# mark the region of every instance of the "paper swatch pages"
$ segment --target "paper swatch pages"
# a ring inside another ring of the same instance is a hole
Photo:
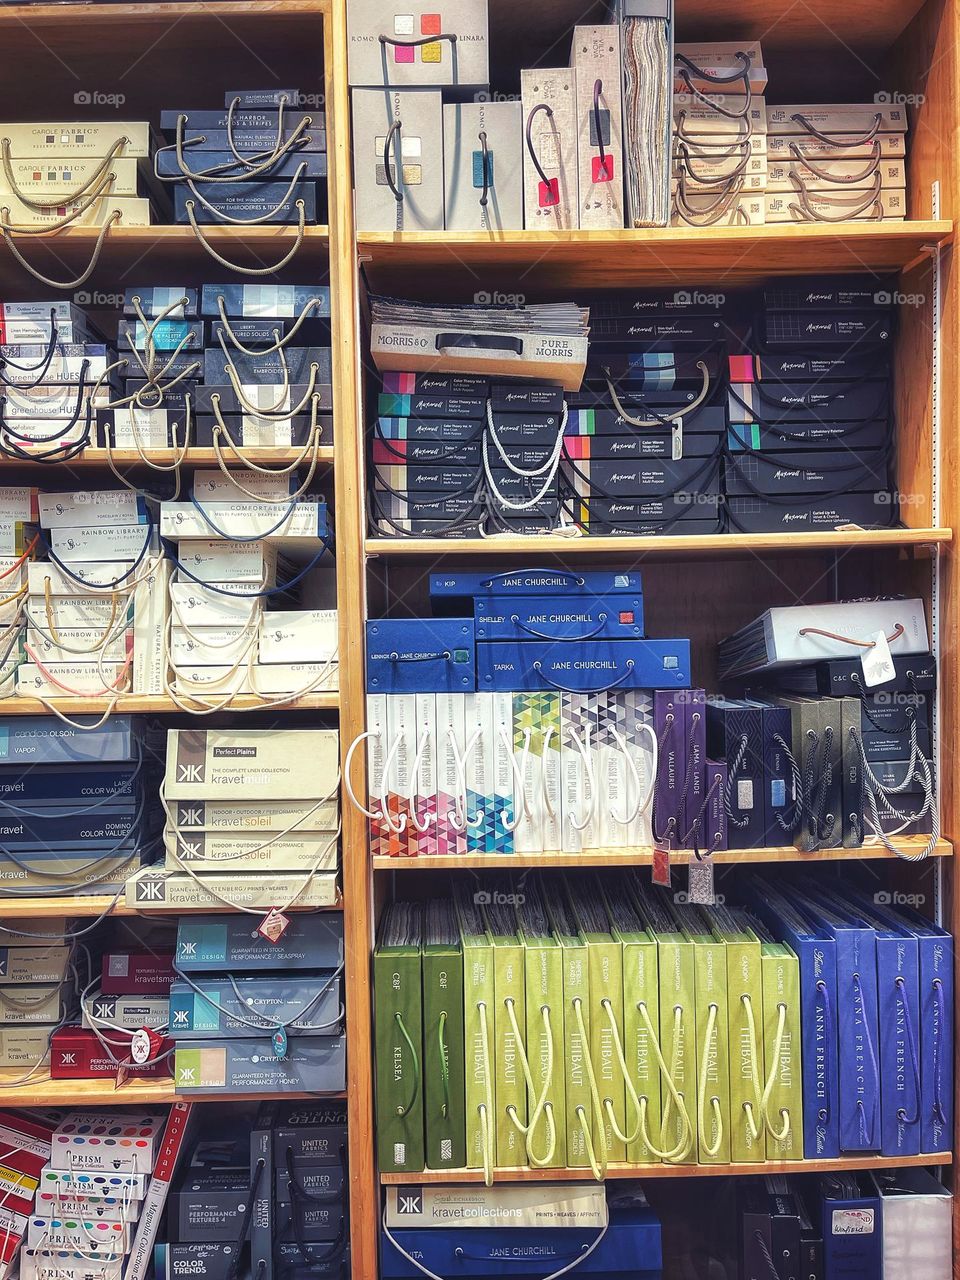
[[[472,304],[434,305],[374,296],[369,299],[372,325],[371,353],[378,369],[388,371],[495,374],[527,379],[545,379],[575,390],[580,386],[586,361],[589,311],[573,303],[561,302],[506,308]]]
[[[632,227],[665,226],[669,220],[669,189],[671,113],[672,0],[621,0],[624,136],[628,223]]]

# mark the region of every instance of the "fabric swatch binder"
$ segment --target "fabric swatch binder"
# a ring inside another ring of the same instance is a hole
[[[490,937],[484,927],[479,908],[467,890],[459,886],[455,901],[461,936],[464,971],[464,1037],[467,1068],[465,1075],[465,1111],[467,1167],[484,1169],[485,1180],[490,1181],[495,1158],[496,1134],[494,1066],[493,1060],[494,1036],[495,979],[493,949]]]
[[[673,61],[673,0],[619,0],[623,53],[624,166],[626,182],[628,225],[635,227],[667,226],[670,212],[670,191]]]
[[[541,896],[534,886],[528,885],[517,911],[518,926],[524,949],[526,998],[526,1025],[525,1048],[532,1087],[529,1091],[526,1142],[527,1160],[533,1167],[566,1167],[566,1112],[563,1043],[564,1028],[563,973],[563,955],[559,941],[552,932]]]
[[[494,969],[493,1052],[496,1158],[497,1166],[514,1167],[525,1164],[525,1139],[528,1098],[521,1056],[524,1051],[525,999],[524,954],[512,914],[505,904],[490,902],[482,905],[481,914],[492,944]]]
[[[458,930],[452,904],[445,900],[430,901],[425,907],[422,957],[424,1102],[426,1165],[430,1169],[459,1168],[465,1166],[463,999],[463,961]]]
[[[421,962],[421,914],[419,906],[399,902],[387,908],[374,958],[374,980],[377,1065],[377,1108],[378,1160],[381,1171],[418,1172],[424,1168],[423,1099],[420,1087],[422,1031]]]

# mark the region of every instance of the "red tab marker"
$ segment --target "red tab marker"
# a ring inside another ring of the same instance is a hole
[[[557,206],[560,202],[559,197],[559,191],[558,178],[552,178],[548,182],[540,181],[538,185],[539,208],[548,208]]]
[[[667,887],[671,886],[670,852],[668,848],[655,844],[653,853],[652,878],[653,884]]]
[[[602,183],[614,181],[614,158],[610,153],[603,157],[597,156],[592,157],[592,183]]]

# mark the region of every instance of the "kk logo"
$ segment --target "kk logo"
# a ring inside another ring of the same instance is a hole
[[[113,1019],[115,1015],[115,1001],[98,1001],[94,1007],[94,1016],[99,1019],[109,1021]]]
[[[76,1065],[76,1053],[72,1052],[64,1052],[60,1054],[61,1061],[61,1065],[66,1066],[71,1066]]]
[[[183,958],[196,956],[196,943],[184,940],[180,945],[180,956]]]
[[[199,764],[181,764],[179,766],[179,781],[186,783],[198,783],[202,781],[201,768]]]
[[[138,902],[164,902],[164,883],[159,880],[145,880],[137,882],[136,894]]]
[[[196,1084],[196,1068],[184,1066],[180,1069],[179,1076],[179,1084]]]
[[[422,1188],[416,1187],[399,1187],[397,1195],[398,1215],[419,1215],[423,1213],[423,1197]]]
[[[174,1025],[188,1025],[188,1011],[184,1009],[183,1010],[177,1009],[174,1014]]]
[[[182,806],[179,811],[179,816],[178,825],[182,827],[192,827],[194,828],[202,826],[203,819],[203,815],[201,807]]]
[[[180,841],[182,859],[187,860],[200,858],[201,850],[201,841],[197,840],[190,841],[184,840],[181,836]]]

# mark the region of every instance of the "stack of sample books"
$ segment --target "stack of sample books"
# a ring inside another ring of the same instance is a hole
[[[294,490],[291,475],[221,469],[194,473],[191,500],[161,503],[160,532],[176,546],[173,579],[170,584],[171,615],[166,647],[166,692],[177,700],[228,704],[235,695],[254,695],[269,703],[338,687],[336,610],[327,607],[334,589],[328,574],[315,572],[326,553],[329,533],[326,503],[322,498]],[[300,605],[287,614],[282,607]]]
[[[45,700],[72,697],[117,698],[125,693],[153,694],[162,692],[164,635],[167,627],[167,587],[171,566],[160,550],[154,502],[133,490],[122,489],[36,493],[35,500],[39,528],[31,539],[36,557],[27,563],[25,660],[17,671],[17,695]]]
[[[327,164],[324,110],[301,110],[301,91],[292,89],[227,91],[222,109],[166,109],[160,114],[165,143],[155,155],[155,175],[161,182],[173,184],[174,216],[177,223],[257,226],[267,224],[317,225],[325,221]]]
[[[0,978],[0,1069],[14,1079],[33,1072],[50,1058],[51,1038],[57,1029],[74,1011],[73,976],[73,948],[34,921],[25,921],[19,926],[26,932],[40,933],[41,937],[35,938],[14,934],[8,935],[6,958]]]
[[[11,1111],[0,1113],[0,1133],[2,1137],[4,1153],[1,1167],[6,1185],[4,1204],[0,1212],[0,1225],[3,1233],[0,1239],[0,1275],[5,1279],[13,1273],[36,1279],[29,1250],[23,1248],[29,1217],[40,1203],[37,1191],[39,1182],[45,1175],[50,1155],[55,1122],[52,1115],[27,1115]]]
[[[0,124],[10,162],[0,174],[0,203],[14,232],[19,226],[36,235],[38,229],[54,232],[63,227],[148,226],[152,222],[153,186],[149,181],[150,125],[144,122],[93,121],[75,122],[20,121]]]
[[[178,1093],[279,1094],[291,1092],[331,1093],[345,1088],[345,1039],[342,1033],[341,975],[343,967],[342,917],[334,914],[293,917],[276,941],[251,928],[239,914],[181,920],[178,927],[175,961],[177,976],[170,993],[170,1034],[175,1041],[174,1076]]]
[[[690,694],[690,648],[687,639],[644,639],[643,603],[638,574],[588,574],[582,583],[557,570],[532,570],[491,581],[478,574],[437,574],[431,584],[438,609],[475,607],[475,616],[380,620],[367,623],[367,759],[372,852],[382,856],[534,853],[648,846],[661,702],[665,716],[675,699],[685,704]]]
[[[730,527],[741,532],[832,529],[846,525],[873,528],[895,524],[899,513],[891,481],[895,433],[892,390],[895,313],[891,281],[859,276],[787,281],[766,286],[749,353],[730,356],[730,385],[727,400],[728,448],[723,470]]]
[[[495,1187],[429,1185],[417,1188],[413,1204],[406,1188],[387,1187],[381,1250],[382,1275],[388,1280],[416,1280],[417,1264],[428,1265],[434,1274],[450,1275],[455,1267],[468,1280],[494,1274],[516,1280],[528,1258],[536,1257],[540,1266],[555,1266],[570,1258],[581,1258],[576,1269],[595,1277],[630,1277],[634,1280],[661,1280],[663,1255],[660,1222],[649,1207],[639,1183],[628,1183],[606,1190],[588,1184],[539,1182],[535,1187],[501,1182]]]
[[[75,728],[52,716],[15,716],[5,720],[0,738],[0,812],[3,822],[3,849],[0,878],[6,897],[118,892],[128,873],[154,858],[159,842],[152,800],[158,779],[150,763],[157,744],[154,736],[138,721],[116,714],[98,727],[95,721]]]
[[[721,225],[754,225],[765,220],[764,194],[767,180],[765,89],[767,76],[759,43],[715,43],[674,45],[674,121],[671,220],[676,225],[704,226]]]
[[[82,1268],[108,1280],[119,1280],[133,1250],[152,1175],[165,1141],[165,1116],[155,1112],[118,1115],[106,1112],[66,1112],[53,1131],[49,1163],[39,1174],[43,1195],[38,1197],[20,1257],[20,1275],[35,1280],[57,1264],[74,1274]]]
[[[438,305],[371,296],[371,356],[379,371],[443,374],[474,374],[557,383],[566,390],[576,390],[581,383],[586,362],[589,315],[585,309],[568,302],[523,305],[507,309],[486,303]]]
[[[112,374],[114,359],[111,347],[81,307],[59,299],[50,301],[0,303],[0,454],[11,459],[50,462],[70,461],[96,440],[95,412],[109,403],[115,384]]]
[[[37,547],[39,540],[34,530],[37,514],[36,491],[27,486],[0,486],[0,580],[4,593],[0,603],[0,700],[15,695],[18,669],[26,659],[24,647],[28,585],[27,578],[27,564]]]
[[[163,799],[167,819],[163,834],[165,857],[162,892],[144,886],[155,873],[127,887],[131,902],[148,903],[157,891],[158,906],[175,901],[186,907],[243,904],[254,907],[263,903],[265,912],[284,903],[304,906],[328,906],[337,901],[339,738],[335,730],[172,730],[168,734]]]
[[[565,419],[563,388],[549,383],[504,382],[479,375],[385,372],[370,441],[372,519],[378,531],[393,536],[479,536],[481,532],[536,533],[554,530],[560,514],[560,461]]]
[[[310,1276],[349,1276],[350,1250],[347,1211],[348,1182],[346,1104],[332,1099],[290,1103],[278,1099],[264,1104],[234,1104],[227,1115],[204,1107],[202,1120],[194,1131],[169,1197],[165,1237],[153,1250],[155,1280],[172,1280],[187,1275],[223,1280],[238,1265],[242,1275],[279,1273],[297,1280]]]
[[[195,415],[197,387],[202,377],[202,357],[206,328],[198,316],[198,289],[171,286],[135,286],[125,289],[122,314],[118,324],[118,387],[105,408],[97,408],[98,442],[104,447],[143,453],[149,449],[185,448],[190,442],[191,419]]]
[[[929,653],[923,603],[917,599],[775,608],[719,645],[720,676],[751,683],[746,700],[725,699],[714,714],[729,719],[731,736],[747,734],[749,746],[739,757],[742,780],[760,779],[771,760],[780,759],[782,768],[801,781],[781,791],[784,805],[774,817],[784,834],[792,834],[801,849],[858,845],[879,838],[892,853],[891,835],[929,835],[928,853],[940,835],[932,724],[937,675],[935,658]],[[749,807],[734,803],[737,827],[757,826],[745,809],[754,807],[751,790]],[[878,651],[882,649],[880,670],[872,668]],[[761,719],[769,721],[770,731],[760,729]],[[776,837],[776,826],[768,826],[768,837]],[[865,656],[850,658],[851,649]]]
[[[905,178],[907,105],[878,100],[868,103],[772,105],[767,108],[769,187],[766,203],[767,223],[857,220],[904,220],[908,214]]]
[[[591,534],[712,534],[722,527],[721,481],[727,346],[734,322],[725,295],[698,289],[597,294],[590,299],[590,348],[583,386],[565,397],[568,410],[561,472],[570,493],[564,508],[575,524]]]
[[[174,977],[172,953],[111,949],[102,955],[99,983],[95,978],[81,994],[81,1024],[64,1026],[53,1036],[50,1077],[75,1079],[116,1076],[120,1066],[129,1075],[170,1078],[173,1043],[165,1035],[169,1020],[169,991]]]

